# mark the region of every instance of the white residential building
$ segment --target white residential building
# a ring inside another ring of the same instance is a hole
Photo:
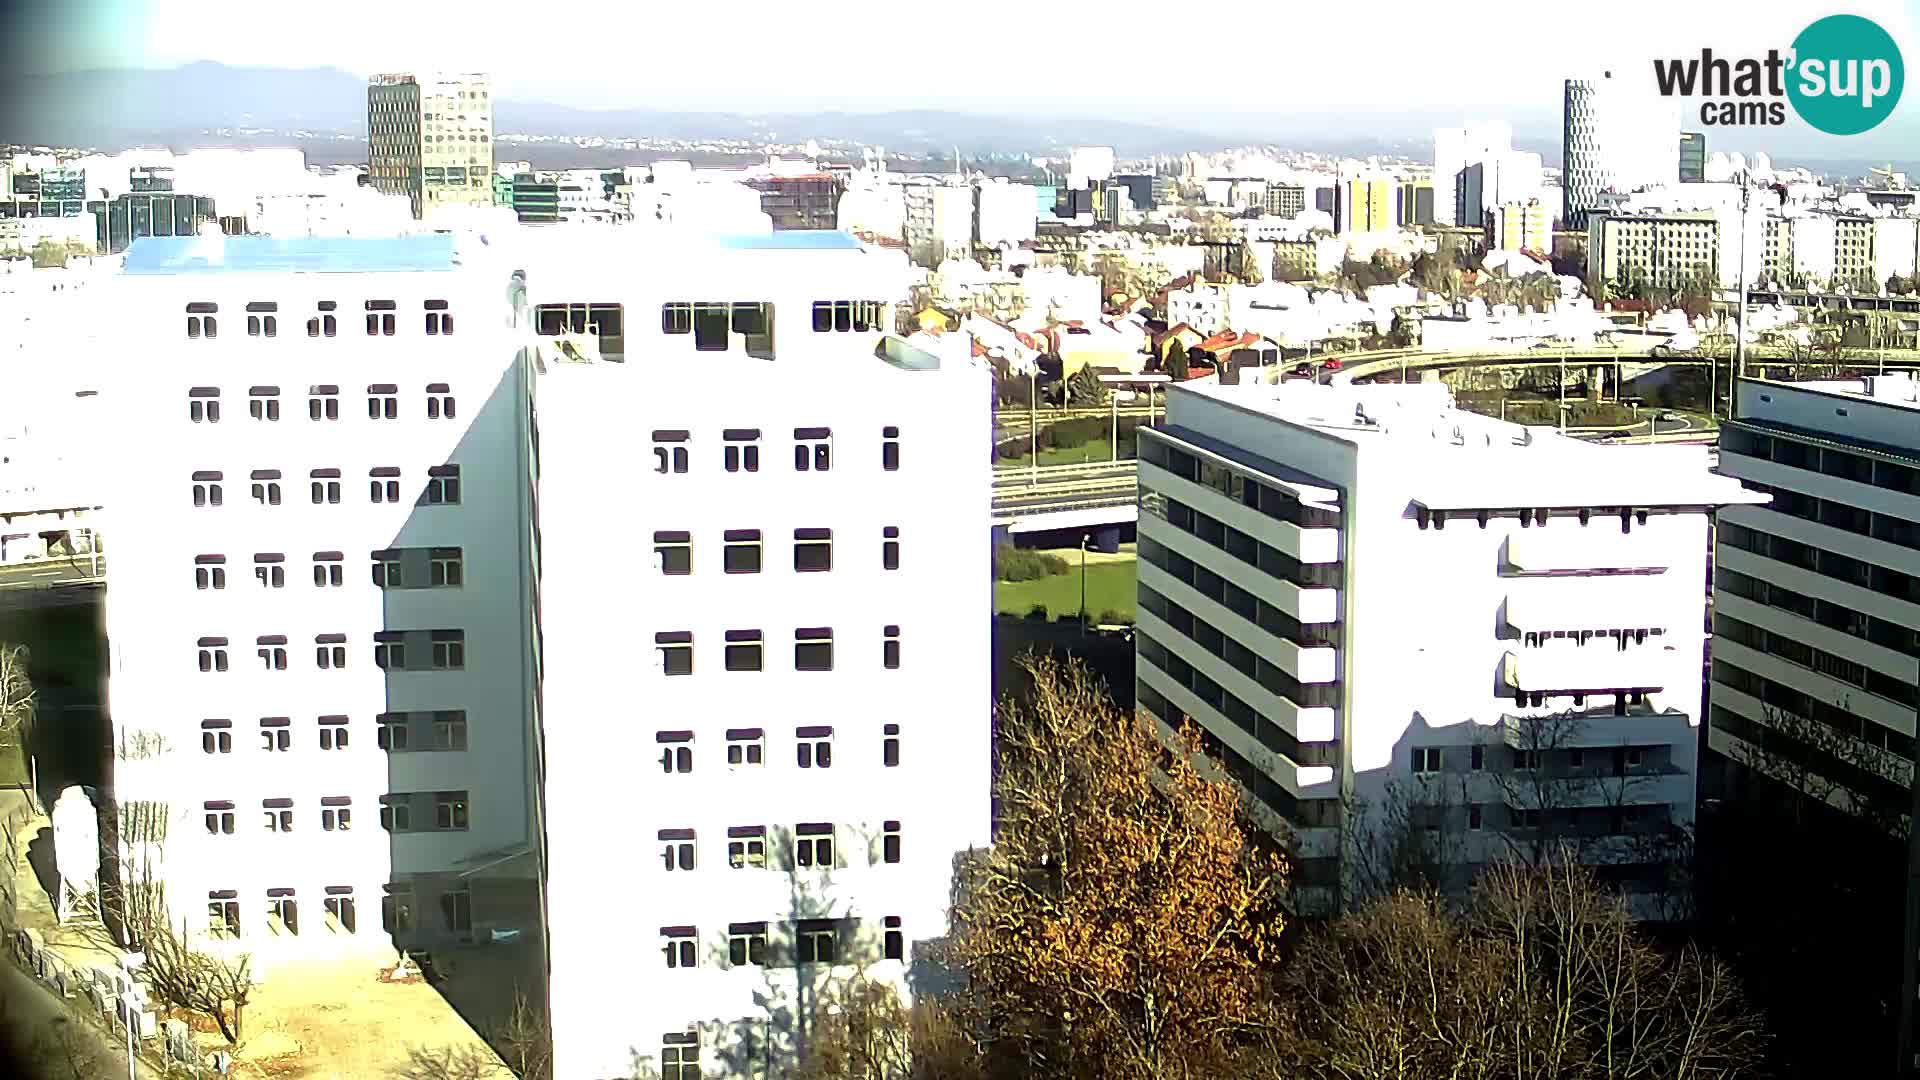
[[[1611,70],[1598,79],[1566,81],[1564,100],[1564,214],[1570,229],[1584,229],[1588,212],[1599,205],[1602,192],[1627,193],[1646,186],[1677,183],[1679,163],[1679,114],[1677,101],[1659,96],[1649,81],[1640,86],[1624,72],[1617,79]]]
[[[976,210],[974,240],[981,244],[993,246],[1004,244],[1017,247],[1035,238],[1038,209],[1034,188],[1030,185],[1010,183],[1003,179],[979,182],[976,187]]]
[[[1141,433],[1138,702],[1165,724],[1193,719],[1274,828],[1289,827],[1297,840],[1302,906],[1331,907],[1352,880],[1358,839],[1350,799],[1381,807],[1392,783],[1430,829],[1453,837],[1449,863],[1470,867],[1556,837],[1581,838],[1595,862],[1629,859],[1625,836],[1691,820],[1702,676],[1708,519],[1717,506],[1761,499],[1708,470],[1703,448],[1598,446],[1456,410],[1444,385],[1334,387],[1289,381],[1276,386],[1174,388],[1165,426]],[[1631,884],[1640,867],[1612,871]]]
[[[532,711],[536,682],[525,392],[500,278],[460,268],[451,236],[368,241],[217,237],[138,241],[115,288],[119,353],[165,359],[128,366],[114,385],[115,431],[140,450],[114,463],[108,512],[139,525],[113,553],[107,607],[112,715],[122,750],[113,781],[121,804],[150,800],[169,810],[162,871],[176,920],[271,962],[445,946],[503,928],[537,932],[539,827]]]
[[[1077,146],[1070,151],[1067,187],[1076,190],[1085,190],[1110,178],[1114,172],[1116,161],[1114,148],[1108,146]]]
[[[923,267],[936,268],[945,260],[970,257],[973,239],[974,193],[971,187],[942,184],[920,183],[904,186],[905,239],[912,262]]]
[[[1512,130],[1510,124],[1489,123],[1456,128],[1436,129],[1434,135],[1434,216],[1436,225],[1478,224],[1461,220],[1460,174],[1470,166],[1495,155],[1512,152]]]
[[[1730,507],[1718,519],[1708,747],[1737,765],[1795,782],[1844,810],[1876,814],[1893,822],[1910,813],[1916,694],[1914,675],[1920,643],[1920,396],[1905,373],[1863,379],[1791,384],[1743,378],[1736,383],[1734,417],[1721,426],[1720,470],[1773,497],[1769,505]]]

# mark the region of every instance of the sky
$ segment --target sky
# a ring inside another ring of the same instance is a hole
[[[971,112],[1106,116],[1198,129],[1244,128],[1248,123],[1298,130],[1404,137],[1470,119],[1508,119],[1524,135],[1558,138],[1563,79],[1610,67],[1650,73],[1654,57],[1697,55],[1703,45],[1735,58],[1787,46],[1804,25],[1825,14],[1863,14],[1889,29],[1911,62],[1920,63],[1920,0],[1856,0],[1846,6],[1743,0],[1613,0],[1603,5],[1557,7],[1534,0],[1379,0],[1365,5],[1235,0],[1196,7],[1188,23],[1162,5],[1134,17],[1096,6],[1069,27],[1067,7],[1022,0],[974,0],[917,26],[917,5],[888,0],[841,0],[811,9],[788,0],[714,0],[681,4],[560,5],[548,18],[521,4],[500,9],[400,0],[339,0],[288,6],[242,0],[0,0],[17,65],[44,70],[174,66],[204,59],[238,66],[336,67],[358,75],[388,70],[487,70],[500,97],[594,108],[637,107],[744,112],[937,108]],[[1856,156],[1908,156],[1920,126],[1920,89],[1914,89],[1891,120],[1865,135],[1840,140],[1798,126],[1741,133],[1811,150],[1829,146]],[[483,18],[462,26],[449,16],[476,9]]]

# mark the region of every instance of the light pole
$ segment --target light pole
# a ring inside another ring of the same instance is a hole
[[[1083,636],[1087,629],[1086,606],[1086,557],[1091,538],[1091,534],[1083,534],[1080,544],[1080,611],[1079,622]]]
[[[1734,354],[1734,368],[1739,378],[1745,376],[1745,345],[1747,334],[1749,292],[1747,262],[1748,217],[1752,191],[1752,175],[1744,170],[1738,174],[1741,185],[1739,267],[1739,302]],[[1717,420],[1717,380],[1713,358],[1709,355],[1709,418]],[[1735,376],[1730,373],[1730,383]]]
[[[1037,484],[1037,366],[1029,366],[1030,390],[1030,486]]]

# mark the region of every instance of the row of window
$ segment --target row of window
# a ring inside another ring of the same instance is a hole
[[[778,836],[763,825],[729,827],[726,832],[727,867],[731,869],[824,869],[847,868],[846,852],[836,845],[838,830],[832,823],[801,823],[792,828],[787,858],[769,860],[769,836]],[[692,871],[699,866],[697,833],[692,828],[667,828],[658,831],[664,870],[670,872]],[[883,821],[872,861],[877,864],[899,864],[902,857],[902,829],[899,820]]]
[[[459,505],[461,500],[460,465],[429,466],[425,486],[410,500],[414,506]],[[195,507],[216,508],[225,506],[225,473],[220,470],[201,470],[192,473],[192,503]],[[280,506],[284,502],[283,473],[277,469],[256,469],[249,473],[249,497],[260,506]],[[397,467],[375,467],[369,471],[369,501],[374,504],[398,504],[402,503],[401,470]],[[309,471],[310,500],[313,505],[339,505],[342,501],[342,478],[340,469],[323,468]]]
[[[1337,648],[1337,627],[1332,623],[1303,624],[1240,586],[1203,565],[1147,537],[1138,540],[1138,556],[1141,562],[1150,564],[1272,634],[1304,648]]]
[[[1737,597],[1790,613],[1828,628],[1910,656],[1920,656],[1920,633],[1909,627],[1860,612],[1852,606],[1815,597],[1740,572],[1725,566],[1716,567],[1716,588]]]
[[[723,967],[770,966],[780,959],[798,965],[853,963],[858,961],[854,920],[808,919],[792,923],[790,944],[780,956],[773,953],[768,922],[728,923],[723,952],[716,941],[712,956],[703,959],[699,945],[701,935],[695,925],[662,927],[660,931],[665,967],[685,971],[724,957]],[[900,917],[889,916],[883,918],[879,958],[886,960],[904,960],[905,944]],[[681,1077],[698,1077],[697,1065],[693,1072],[680,1072]],[[670,1044],[672,1049],[686,1044]]]
[[[340,389],[336,384],[311,385],[307,394],[307,413],[310,421],[336,421],[341,418]],[[369,384],[366,390],[366,410],[369,420],[395,420],[400,417],[398,384]],[[277,386],[254,386],[249,389],[247,401],[248,414],[254,421],[277,422],[282,418],[281,388]],[[222,421],[221,390],[216,387],[194,387],[189,390],[189,418],[192,422],[214,424]],[[457,402],[448,383],[436,382],[425,386],[425,416],[431,420],[451,420],[457,417]]]
[[[195,340],[213,340],[219,337],[218,304],[213,302],[191,302],[186,305],[186,337]],[[366,300],[364,304],[365,337],[396,336],[398,304],[390,300]],[[251,337],[278,337],[278,302],[256,301],[244,305],[247,333]],[[333,337],[338,333],[339,308],[337,301],[318,301],[313,314],[305,321],[308,338]],[[454,319],[445,300],[427,300],[422,304],[424,333],[435,336],[447,336],[454,332]]]
[[[390,832],[467,832],[470,822],[469,798],[467,790],[395,794],[380,797],[380,827]],[[321,830],[328,832],[352,831],[352,798],[348,796],[328,796],[320,798],[318,817]],[[208,836],[230,836],[236,833],[236,806],[229,800],[208,800],[203,803],[204,823]],[[283,834],[293,832],[295,825],[294,803],[291,798],[275,797],[261,800],[265,831]]]
[[[1271,486],[1212,460],[1169,445],[1160,438],[1141,439],[1139,450],[1140,460],[1164,469],[1187,481],[1211,488],[1233,501],[1274,519],[1291,523],[1304,528],[1339,527],[1338,511],[1303,504],[1291,493]]]
[[[1246,702],[1146,633],[1136,633],[1137,659],[1155,668],[1227,719],[1260,745],[1295,764],[1306,766],[1337,764],[1337,742],[1301,742],[1281,724]],[[1327,700],[1337,704],[1336,695]],[[1260,664],[1271,669],[1263,659]]]
[[[370,553],[372,585],[384,589],[445,588],[461,587],[464,582],[464,556],[462,548],[422,548],[414,549],[384,549]],[[262,589],[278,589],[286,587],[285,554],[274,552],[259,552],[252,554],[253,578]],[[205,591],[223,591],[227,586],[227,555],[203,554],[195,557],[195,588]],[[311,578],[316,588],[344,587],[344,553],[336,551],[313,552]]]
[[[217,939],[238,939],[250,923],[244,920],[237,890],[210,890],[208,894],[208,935]],[[287,887],[266,889],[267,903],[261,928],[271,936],[298,936],[301,930],[297,889]],[[329,933],[357,934],[357,911],[355,887],[347,885],[330,885],[323,888],[324,927]],[[382,929],[391,934],[414,929],[414,892],[406,885],[391,885],[382,890]],[[441,915],[446,929],[460,934],[471,930],[471,893],[463,889],[440,894]]]
[[[436,710],[432,711],[385,713],[376,716],[376,747],[387,752],[429,751],[464,751],[468,749],[468,722],[465,710]],[[336,714],[318,716],[315,725],[319,749],[326,751],[346,750],[349,746],[351,727],[349,716]],[[232,719],[214,718],[200,721],[202,750],[207,755],[232,754],[234,727]],[[267,752],[289,752],[294,744],[291,717],[261,717],[258,729],[262,749]],[[897,761],[897,747],[891,752]]]
[[[1907,494],[1920,495],[1920,470],[1900,463],[1878,459],[1835,447],[1824,447],[1802,442],[1784,433],[1777,435],[1764,434],[1741,427],[1727,427],[1721,431],[1720,448],[1724,453],[1745,456]]]
[[[821,672],[834,670],[834,637],[832,628],[799,628],[794,631],[793,670],[803,672]],[[731,672],[756,672],[765,670],[764,637],[758,628],[725,631],[724,670]],[[694,674],[694,635],[689,631],[666,631],[655,633],[656,667],[670,677]],[[900,668],[900,630],[896,624],[883,627],[882,667],[891,670]]]
[[[833,766],[835,736],[833,726],[813,725],[795,728],[795,764],[800,769],[827,769]],[[760,728],[727,729],[724,734],[726,763],[729,769],[763,768],[768,758],[765,731]],[[695,733],[691,731],[656,731],[656,741],[662,748],[660,761],[664,774],[684,774],[693,772]],[[881,746],[881,765],[888,768],[898,767],[901,759],[901,729],[897,723],[884,724]]]
[[[1139,512],[1163,521],[1265,573],[1273,579],[1306,588],[1338,588],[1342,584],[1340,563],[1303,563],[1277,548],[1164,494],[1142,486],[1139,499]]]
[[[1920,550],[1920,524],[1897,515],[1874,512],[1836,500],[1817,498],[1795,490],[1744,480],[1746,487],[1773,497],[1766,509],[1914,550]]]
[[[822,472],[831,470],[834,458],[832,430],[827,427],[802,427],[793,429],[792,454],[795,472]],[[690,471],[692,434],[686,429],[659,429],[651,432],[655,472],[662,474],[684,474]],[[726,429],[722,430],[723,464],[726,472],[759,472],[763,431],[756,429]],[[899,427],[890,425],[882,427],[881,466],[884,471],[898,471],[901,463],[901,439]]]
[[[1916,687],[1910,678],[1889,676],[1874,668],[1823,649],[1808,644],[1791,636],[1772,631],[1716,611],[1713,624],[1716,637],[1754,650],[1858,688],[1911,709],[1916,706]]]
[[[1622,776],[1641,767],[1646,759],[1644,748],[1632,746],[1560,749],[1518,748],[1501,745],[1495,748],[1493,767],[1515,771],[1550,772],[1558,774],[1605,773]],[[1463,765],[1468,771],[1479,772],[1488,769],[1488,748],[1482,744],[1468,747],[1411,747],[1411,767],[1415,774],[1424,775],[1459,770]]]
[[[1920,578],[1885,566],[1728,521],[1721,521],[1716,528],[1720,544],[1788,564],[1831,579],[1910,603],[1920,604]],[[1812,504],[1819,501],[1775,490],[1775,502],[1770,509],[1797,516],[1795,509],[1813,509],[1816,516],[1810,520],[1823,520],[1834,515],[1793,503],[1796,498]]]
[[[1441,804],[1419,804],[1409,807],[1410,826],[1429,831],[1462,825],[1471,832],[1489,827],[1520,831],[1544,829],[1578,835],[1595,836],[1639,833],[1657,830],[1671,823],[1672,807],[1665,803],[1577,807],[1521,807],[1498,803],[1472,803],[1462,806],[1449,806]]]
[[[726,574],[754,574],[763,571],[763,533],[755,528],[723,531],[722,566]],[[828,572],[834,568],[833,534],[831,529],[794,529],[793,534],[793,568],[796,573]],[[667,576],[691,575],[693,568],[693,541],[690,531],[662,530],[653,533],[654,566]],[[900,529],[894,526],[885,526],[882,534],[881,563],[884,570],[898,570],[900,566]]]
[[[463,630],[432,630],[428,631],[381,631],[374,634],[374,664],[387,671],[463,670],[465,666],[465,636]],[[198,639],[198,670],[204,673],[224,673],[230,670],[229,639],[210,636]],[[347,666],[346,634],[315,635],[315,665],[322,670],[340,670]],[[289,666],[288,638],[284,635],[261,635],[256,638],[256,654],[264,671],[287,671]]]

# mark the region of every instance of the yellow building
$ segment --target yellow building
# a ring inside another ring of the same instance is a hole
[[[1488,250],[1524,250],[1544,256],[1551,254],[1552,215],[1538,200],[1530,200],[1524,203],[1508,203],[1497,207],[1486,223]]]
[[[1387,176],[1375,174],[1356,176],[1342,183],[1339,192],[1338,208],[1340,212],[1337,227],[1341,234],[1391,231],[1399,227],[1394,210],[1398,193],[1396,181]]]

